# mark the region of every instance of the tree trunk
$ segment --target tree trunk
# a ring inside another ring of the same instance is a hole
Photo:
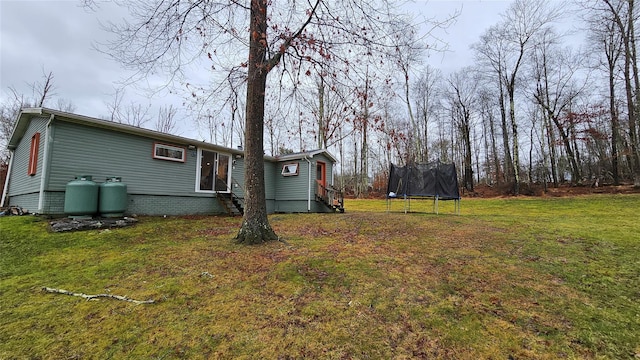
[[[503,86],[502,81],[499,82],[500,89],[499,93],[500,101],[501,125],[502,131],[502,135],[504,154],[504,160],[503,173],[504,177],[503,180],[506,181],[512,176],[513,170],[513,165],[510,148],[509,139],[509,132],[507,124],[507,118],[506,111],[504,103],[505,99],[504,90]],[[498,178],[498,183],[502,182]]]
[[[558,158],[556,146],[556,142],[555,133],[552,126],[549,116],[545,116],[545,125],[547,132],[547,143],[549,148],[550,164],[553,186],[555,188],[557,188],[559,183],[558,176],[557,168]]]
[[[362,194],[366,197],[368,194],[368,185],[369,181],[368,174],[368,137],[369,107],[369,84],[368,67],[367,72],[365,80],[365,92],[363,102],[364,110],[363,108],[362,131],[362,140],[360,156],[361,156],[361,162],[360,166],[361,174],[361,184]]]
[[[548,120],[545,111],[542,112],[543,124],[540,129],[541,134],[540,136],[539,143],[541,150],[543,161],[543,171],[542,178],[544,191],[545,193],[548,191],[549,171],[550,167],[549,160],[549,154],[545,147],[545,142],[546,136],[545,136],[547,125]]]
[[[634,176],[637,171],[636,167],[635,144],[635,121],[636,115],[633,92],[633,86],[631,82],[631,56],[627,38],[625,41],[625,58],[624,69],[625,87],[627,103],[629,130],[630,167]]]
[[[500,183],[501,172],[500,171],[500,164],[498,155],[495,134],[495,129],[493,113],[492,114],[489,109],[488,115],[489,117],[490,134],[491,138],[491,149],[495,171],[495,179],[496,183]]]
[[[324,99],[325,95],[325,91],[324,80],[323,75],[320,75],[320,79],[318,85],[318,149],[326,149],[327,145],[326,133],[325,108],[325,103]]]
[[[479,185],[481,181],[481,173],[480,164],[481,166],[480,157],[480,152],[479,150],[480,146],[477,133],[475,129],[474,132],[474,147],[476,151],[475,152],[475,170],[476,178],[475,180]]]
[[[548,143],[550,152],[551,170],[554,188],[558,188],[558,180],[556,164],[557,164],[556,145],[555,137],[553,128],[551,125],[550,117],[553,117],[553,111],[546,111],[545,106],[542,106],[543,110],[543,116],[548,135]],[[550,87],[549,84],[549,80],[546,51],[543,54],[543,71],[544,89],[540,89],[541,96],[544,96],[545,104],[551,104],[551,96],[549,92]]]
[[[471,194],[474,190],[474,184],[473,173],[472,158],[471,147],[470,134],[469,119],[464,119],[465,122],[462,127],[464,145],[464,171],[465,187]]]
[[[253,244],[261,243],[278,238],[269,223],[267,215],[264,173],[264,151],[263,142],[264,112],[266,81],[269,70],[269,64],[266,60],[267,0],[251,0],[250,43],[248,66],[245,147],[245,208],[242,226],[235,238],[238,243]]]
[[[580,168],[579,164],[583,164],[580,155],[580,149],[577,142],[578,136],[575,122],[572,117],[569,130],[570,132],[570,138],[572,139],[573,151],[573,155],[572,166],[574,174],[576,178],[575,184],[577,185],[582,183],[582,172]]]
[[[354,140],[353,145],[354,143],[353,154],[353,179],[354,197],[359,198],[361,192],[361,188],[360,173],[358,170],[359,159],[358,156],[358,142],[356,139],[356,134],[354,130]]]
[[[616,83],[615,72],[615,62],[609,61],[609,102],[611,121],[611,128],[612,132],[611,143],[612,170],[613,182],[616,186],[620,184],[619,171],[619,162],[618,158],[619,154],[618,150],[619,124],[616,107],[615,90]]]
[[[530,189],[533,182],[533,158],[534,142],[535,124],[532,124],[532,126],[530,130],[529,157],[528,176],[528,180]]]
[[[640,154],[638,151],[639,142],[637,130],[638,120],[640,113],[640,109],[637,108],[640,106],[640,75],[638,74],[637,53],[635,42],[635,28],[634,23],[636,20],[635,15],[634,0],[627,0],[629,5],[628,16],[628,26],[629,28],[627,37],[629,41],[630,54],[635,88],[635,108],[634,117],[630,118],[630,122],[629,126],[630,130],[630,136],[632,156],[634,161],[634,187],[640,187]]]
[[[423,144],[424,144],[421,150],[421,162],[428,162],[429,160],[429,154],[428,150],[429,146],[428,141],[428,121],[429,115],[428,104],[427,102],[423,111]]]
[[[489,139],[487,129],[488,125],[486,119],[483,119],[482,125],[483,135],[482,142],[483,140],[485,167],[484,165],[485,173],[485,184],[492,185],[490,180],[492,171],[491,166],[490,154],[489,145]],[[476,159],[477,163],[479,162],[479,159]],[[480,179],[478,179],[478,183],[480,183]]]
[[[368,194],[368,150],[367,128],[368,126],[366,119],[363,125],[362,141],[361,154],[360,152],[361,158],[361,184],[362,194],[366,197]]]
[[[550,114],[551,117],[558,130],[563,142],[564,148],[566,152],[566,156],[570,164],[572,171],[572,182],[577,185],[580,178],[580,173],[576,157],[572,148],[569,133],[570,130],[565,131],[557,116]]]
[[[411,105],[410,96],[409,71],[409,67],[403,65],[402,68],[403,74],[405,79],[404,84],[404,100],[407,106],[407,111],[409,116],[411,127],[411,131],[408,135],[414,140],[410,142],[409,156],[412,162],[420,162],[421,158],[422,148],[423,147],[420,135],[418,126],[415,119]]]
[[[518,71],[525,52],[525,45],[522,41],[520,44],[520,55],[511,73],[506,85],[509,102],[509,115],[511,123],[513,142],[513,167],[514,195],[519,195],[520,187],[520,174],[519,151],[518,128],[517,121],[515,115],[515,90],[517,74]]]
[[[519,169],[520,165],[519,160],[519,150],[518,135],[517,122],[515,116],[515,103],[514,92],[515,90],[513,85],[510,85],[508,90],[509,98],[509,111],[511,123],[512,132],[513,140],[513,167],[514,195],[519,195],[520,187],[520,176]]]

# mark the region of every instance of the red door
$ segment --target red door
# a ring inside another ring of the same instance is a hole
[[[326,166],[325,162],[317,161],[316,170],[316,180],[319,186],[318,187],[318,195],[322,196],[324,198],[327,196],[326,191]]]

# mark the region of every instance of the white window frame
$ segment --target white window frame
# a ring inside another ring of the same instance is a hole
[[[155,159],[171,161],[184,163],[186,160],[186,148],[178,146],[165,144],[163,143],[155,142],[153,148],[153,158]],[[166,149],[172,151],[178,151],[182,154],[181,158],[168,157],[160,155],[157,155],[157,149],[160,148]]]
[[[195,186],[195,192],[200,193],[207,193],[214,194],[218,192],[225,193],[231,193],[231,185],[233,157],[231,154],[219,152],[219,151],[198,148],[197,153],[196,173]],[[200,189],[201,178],[202,158],[202,150],[211,152],[216,153],[213,166],[217,169],[217,164],[219,155],[225,155],[229,157],[228,167],[227,172],[227,181],[228,186],[225,191],[205,190]]]
[[[291,176],[295,176],[299,175],[299,163],[297,162],[291,162],[293,163],[289,163],[283,164],[281,175],[285,176],[286,177]],[[295,171],[291,171],[292,166],[293,167]],[[285,172],[285,169],[289,170]]]

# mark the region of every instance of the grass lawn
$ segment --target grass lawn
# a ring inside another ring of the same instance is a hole
[[[412,201],[410,214],[403,214],[401,201],[396,201],[388,214],[384,200],[346,200],[346,214],[277,214],[270,216],[271,225],[285,241],[256,246],[235,245],[231,240],[240,226],[241,218],[213,217],[187,218],[143,218],[132,228],[50,234],[46,220],[32,216],[0,218],[0,359],[174,359],[181,358],[268,359],[315,358],[338,359],[558,359],[640,359],[640,195],[594,195],[582,197],[552,198],[463,199],[460,216],[453,215],[453,203],[440,202],[440,215],[431,214],[431,201]],[[108,298],[88,301],[78,297],[42,292],[43,286],[90,294],[110,293],[140,300],[154,299],[156,303],[140,305]]]

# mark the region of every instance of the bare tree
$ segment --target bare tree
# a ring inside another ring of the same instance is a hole
[[[172,105],[166,106],[159,107],[158,116],[155,123],[155,130],[163,133],[172,134],[176,129],[177,123],[175,117],[177,113],[177,109]]]
[[[10,154],[7,149],[7,145],[9,141],[19,113],[21,108],[21,103],[15,103],[13,99],[0,105],[0,164],[7,164],[9,159]]]
[[[413,86],[413,94],[417,116],[416,127],[414,136],[419,137],[421,145],[417,154],[417,160],[421,162],[425,162],[429,161],[429,128],[431,123],[435,118],[435,110],[439,100],[438,98],[441,84],[442,76],[440,71],[427,65],[419,75]]]
[[[582,54],[575,54],[569,49],[558,49],[554,39],[556,35],[551,31],[547,31],[540,38],[533,52],[535,60],[534,69],[534,75],[536,86],[532,94],[537,104],[542,108],[546,115],[556,127],[563,143],[571,166],[572,181],[575,185],[581,181],[581,175],[576,152],[570,141],[572,122],[565,122],[563,115],[569,111],[576,98],[581,94],[584,87],[589,78],[580,73]],[[582,81],[577,81],[578,75],[582,75]],[[550,142],[552,147],[556,145]]]
[[[360,107],[358,115],[357,115],[354,120],[357,125],[356,128],[360,130],[361,137],[360,148],[359,180],[356,182],[355,193],[358,196],[362,195],[366,196],[368,194],[369,174],[369,131],[372,121],[372,115],[370,110],[373,106],[373,102],[371,100],[373,91],[371,85],[371,80],[369,74],[369,70],[368,66],[364,79],[364,88],[357,93]],[[354,163],[357,164],[357,155],[354,159]]]
[[[618,148],[620,140],[620,121],[616,103],[617,95],[617,79],[620,71],[618,65],[624,50],[623,42],[624,38],[620,32],[615,18],[608,16],[603,18],[600,13],[588,13],[586,21],[589,27],[589,39],[592,46],[596,51],[593,55],[597,57],[598,68],[603,69],[607,73],[608,97],[608,103],[610,119],[611,135],[610,148],[611,146],[611,171],[614,185],[619,185],[620,181],[620,177],[619,162],[620,152]]]
[[[496,141],[496,137],[495,114],[494,110],[496,102],[489,89],[485,87],[478,90],[478,102],[480,115],[483,125],[483,130],[485,141],[486,169],[488,183],[492,184],[494,180],[499,183],[501,178],[501,169],[498,151]]]
[[[507,92],[509,104],[509,112],[513,141],[513,168],[514,194],[519,195],[520,169],[518,130],[518,124],[515,111],[515,94],[519,73],[525,61],[525,56],[533,47],[535,38],[560,17],[560,12],[558,8],[552,8],[546,0],[515,0],[503,16],[509,48],[506,59],[506,70],[504,81]]]
[[[396,35],[398,44],[394,53],[390,55],[393,59],[399,70],[402,78],[402,96],[400,96],[407,109],[407,114],[413,131],[409,133],[412,146],[409,150],[409,158],[411,162],[419,160],[422,149],[427,145],[423,143],[418,130],[419,126],[414,115],[410,93],[410,81],[412,74],[412,66],[419,64],[423,54],[426,49],[422,46],[415,32],[411,31],[402,31],[402,28],[410,28],[404,24],[398,24],[399,28]]]
[[[266,208],[263,159],[264,149],[264,122],[267,76],[277,67],[294,79],[309,73],[303,70],[303,63],[313,59],[311,54],[338,55],[335,51],[347,47],[369,49],[363,53],[373,54],[378,46],[388,47],[389,35],[386,27],[394,16],[395,10],[390,2],[348,1],[330,1],[322,0],[278,3],[265,0],[252,0],[248,3],[236,1],[154,1],[140,0],[123,3],[129,8],[132,20],[119,25],[113,25],[110,30],[117,36],[113,43],[107,44],[105,51],[125,65],[137,70],[136,76],[141,78],[154,71],[161,70],[170,76],[169,82],[184,75],[185,68],[208,58],[212,63],[211,68],[224,68],[225,64],[218,60],[228,55],[225,60],[238,60],[232,57],[240,47],[248,48],[248,58],[230,67],[237,69],[246,69],[246,84],[245,163],[245,212],[241,228],[235,238],[237,242],[251,244],[278,239],[268,221]],[[330,29],[332,45],[315,36],[316,29]]]
[[[244,138],[244,113],[241,109],[245,106],[242,98],[246,97],[242,89],[246,87],[246,76],[243,70],[235,69],[229,72],[223,82],[213,89],[187,84],[187,88],[191,90],[190,96],[193,102],[188,107],[195,115],[197,127],[206,134],[204,138],[211,142],[230,147],[238,146],[242,147]],[[236,144],[235,139],[241,140]]]
[[[138,127],[142,127],[150,121],[151,121],[151,117],[149,113],[151,106],[150,104],[144,105],[131,102],[127,105],[121,110],[120,115],[118,122]]]
[[[55,108],[61,111],[72,113],[76,111],[76,105],[72,102],[69,100],[61,98],[58,98],[56,104]]]
[[[463,150],[464,187],[470,192],[474,192],[474,184],[471,143],[472,113],[477,101],[476,94],[476,87],[477,81],[471,77],[472,73],[469,69],[463,69],[450,75],[447,81],[448,86],[445,100],[448,109],[453,118],[452,119],[457,128],[460,133]]]
[[[105,105],[110,113],[105,117],[108,121],[119,122],[121,107],[122,109],[122,101],[124,97],[125,93],[122,88],[116,88],[111,102],[105,102]]]
[[[309,97],[309,100],[303,99],[305,106],[315,118],[316,128],[315,134],[318,148],[326,149],[338,142],[346,136],[350,135],[350,131],[342,131],[346,125],[344,120],[348,119],[354,108],[356,100],[351,94],[352,89],[339,82],[332,76],[328,76],[321,72],[315,81],[315,86]]]
[[[0,104],[0,163],[7,163],[10,154],[6,148],[19,114],[23,108],[32,107],[42,107],[49,103],[50,99],[55,96],[55,87],[53,81],[54,77],[52,72],[46,72],[43,68],[43,72],[41,81],[36,81],[27,84],[31,92],[30,96],[22,93],[12,86],[8,90],[8,99]],[[58,103],[59,109],[65,111],[69,107],[74,106],[69,102],[59,99]],[[66,108],[60,108],[62,104]]]
[[[37,107],[43,107],[46,100],[54,95],[53,72],[45,73],[43,69],[43,82],[35,82],[31,84],[32,93],[34,94],[36,102],[34,105]]]
[[[507,120],[507,113],[505,104],[507,97],[505,93],[505,80],[507,77],[506,61],[509,48],[504,24],[499,24],[491,27],[482,34],[479,42],[472,45],[478,61],[478,70],[488,81],[487,87],[497,87],[497,98],[496,102],[499,106],[500,112],[500,124],[502,132],[502,141],[504,165],[503,177],[496,178],[499,183],[513,177],[514,170],[509,136],[511,132]]]
[[[123,104],[123,101],[126,95],[126,91],[121,88],[116,88],[113,98],[111,102],[104,102],[109,112],[107,119],[114,122],[121,123],[138,127],[142,127],[152,120],[149,113],[151,106],[150,104],[145,105],[131,101],[127,104]]]
[[[614,1],[616,0],[601,0],[602,7],[598,6],[596,8],[598,12],[605,14],[606,18],[613,20],[616,25],[618,33],[621,37],[623,47],[624,67],[624,76],[627,104],[629,135],[629,146],[631,154],[631,160],[634,176],[634,185],[640,188],[640,154],[638,150],[639,139],[637,127],[640,119],[640,112],[638,109],[640,102],[640,77],[637,60],[637,49],[635,43],[635,39],[637,35],[635,31],[635,24],[637,13],[634,0]]]

